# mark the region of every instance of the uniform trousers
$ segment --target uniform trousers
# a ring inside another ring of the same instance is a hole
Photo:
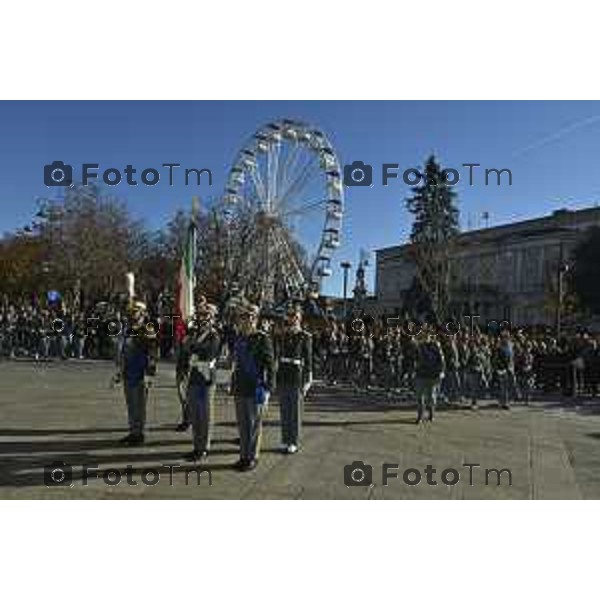
[[[138,382],[132,383],[125,380],[124,385],[124,389],[128,415],[129,429],[131,434],[136,435],[143,435],[146,418],[147,390],[143,379]]]
[[[240,437],[240,460],[246,462],[258,459],[259,455],[262,430],[262,417],[266,409],[266,405],[258,405],[254,396],[242,395],[244,396],[236,396],[235,402],[237,419]]]
[[[298,446],[300,440],[304,398],[301,387],[295,386],[282,386],[280,390],[281,432],[282,430],[282,443],[287,446],[294,445]]]
[[[187,408],[192,427],[193,441],[194,451],[202,453],[210,449],[213,403],[215,392],[215,386],[201,383],[189,385],[187,391]]]

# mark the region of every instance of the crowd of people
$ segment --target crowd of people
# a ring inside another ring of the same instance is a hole
[[[449,403],[468,402],[475,406],[480,398],[500,397],[506,407],[512,399],[528,402],[535,391],[546,392],[557,391],[565,395],[595,394],[600,383],[600,350],[597,337],[582,331],[556,338],[552,331],[541,328],[512,330],[508,328],[490,331],[467,327],[452,334],[441,333],[438,327],[418,325],[419,334],[412,333],[410,324],[391,327],[376,324],[369,328],[360,317],[339,325],[332,321],[327,330],[321,333],[315,347],[323,377],[331,384],[346,382],[360,388],[374,387],[385,390],[389,395],[414,390],[420,374],[429,371],[440,373],[439,397]]]
[[[61,304],[40,306],[23,303],[7,304],[0,308],[0,359],[28,358],[37,361],[52,359],[113,359],[121,344],[126,328],[127,316],[125,311],[107,302],[100,302],[85,310],[68,308]],[[155,319],[159,333],[159,348],[161,358],[167,358],[173,355],[175,350],[171,322],[158,314]]]
[[[489,331],[465,327],[452,335],[438,333],[433,336],[440,346],[444,376],[439,391],[441,399],[448,402],[469,401],[475,405],[478,399],[500,395],[502,379],[498,374],[506,370],[509,374],[509,395],[515,400],[528,401],[534,391],[559,391],[565,395],[594,394],[600,384],[600,350],[597,337],[583,330],[557,338],[548,328]],[[418,372],[425,362],[440,362],[434,352],[424,358],[419,351],[425,340],[423,327],[419,325],[419,334],[411,333],[411,326],[401,324],[391,327],[384,322],[353,316],[343,320],[330,317],[308,327],[314,338],[314,372],[328,384],[348,383],[360,388],[379,388],[389,395],[413,391]],[[126,330],[127,314],[122,310],[101,302],[87,310],[69,309],[60,304],[42,307],[15,303],[0,307],[0,358],[61,359],[114,359]],[[145,317],[156,324],[159,359],[176,358],[177,352],[172,315],[153,314],[152,310]],[[277,331],[279,319],[271,314],[261,314],[261,326]]]
[[[500,407],[506,410],[516,401],[529,402],[535,391],[557,391],[563,394],[596,393],[600,355],[596,338],[585,331],[557,340],[547,331],[512,331],[508,328],[485,331],[475,328],[447,334],[432,324],[420,324],[417,332],[407,324],[388,328],[372,319],[368,327],[364,315],[341,321],[325,316],[306,319],[301,306],[291,304],[284,313],[262,312],[256,307],[238,308],[225,319],[216,307],[203,300],[196,309],[197,316],[177,352],[177,376],[182,415],[178,430],[183,432],[191,426],[193,434],[193,452],[187,457],[195,461],[203,459],[210,450],[211,412],[216,385],[217,364],[224,354],[230,356],[232,372],[230,392],[234,396],[240,436],[240,459],[236,466],[242,470],[254,469],[258,460],[263,410],[271,393],[276,393],[279,398],[282,448],[286,454],[296,454],[300,445],[303,405],[314,376],[329,386],[351,385],[359,389],[374,388],[403,400],[416,400],[417,422],[433,421],[436,404],[440,399],[449,404],[464,404],[477,408],[480,399],[496,398]],[[124,443],[143,444],[143,420],[133,405],[139,401],[128,399],[131,431]]]
[[[188,324],[183,337],[176,335],[175,316],[155,313],[139,302],[119,307],[102,301],[88,311],[69,310],[62,305],[40,307],[7,305],[0,311],[0,355],[6,359],[28,358],[32,360],[105,358],[116,360],[125,395],[130,433],[122,442],[130,446],[144,443],[147,377],[155,375],[157,359],[175,359],[182,418],[176,430],[192,429],[193,449],[188,458],[195,461],[204,459],[210,448],[212,403],[217,385],[218,363],[225,358],[231,373],[229,391],[235,398],[240,437],[240,470],[254,469],[259,455],[262,412],[272,392],[276,392],[280,403],[283,451],[292,455],[299,449],[303,402],[314,377],[329,386],[352,386],[356,390],[373,391],[399,401],[417,401],[417,422],[432,421],[437,403],[477,408],[481,399],[496,399],[501,409],[509,409],[513,402],[528,403],[537,393],[558,392],[564,396],[595,395],[600,385],[600,348],[597,337],[584,330],[557,337],[547,329],[528,329],[460,327],[441,330],[436,324],[399,322],[392,326],[384,319],[372,319],[361,313],[341,320],[325,313],[307,318],[301,304],[291,303],[284,312],[264,312],[244,301],[233,310],[220,310],[202,298],[196,308],[196,318]]]

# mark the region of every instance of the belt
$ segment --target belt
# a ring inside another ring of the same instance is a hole
[[[298,366],[302,366],[303,362],[299,359],[288,358],[286,357],[282,357],[279,359],[280,363],[288,364],[292,364]]]
[[[199,361],[197,355],[192,354],[190,361],[190,369],[195,370],[201,374],[206,380],[212,379],[212,375],[214,371],[216,364],[216,360],[208,361]]]

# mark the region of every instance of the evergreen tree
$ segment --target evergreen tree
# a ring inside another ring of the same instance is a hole
[[[418,301],[419,305],[427,304],[436,319],[445,318],[449,303],[450,289],[450,255],[453,243],[459,232],[459,211],[455,205],[456,193],[446,181],[446,174],[432,155],[428,159],[419,184],[412,188],[413,195],[406,200],[407,208],[415,216],[410,237],[412,251],[415,262],[418,282],[414,282],[413,289],[419,289],[426,296]]]

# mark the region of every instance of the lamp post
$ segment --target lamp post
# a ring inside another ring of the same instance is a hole
[[[340,265],[344,272],[343,281],[343,316],[345,320],[347,313],[347,292],[348,276],[348,272],[351,267],[351,263],[347,261],[342,261]]]
[[[556,310],[556,338],[558,339],[561,333],[562,319],[562,314],[564,306],[564,279],[570,269],[569,263],[565,258],[564,244],[561,239],[559,250],[559,258],[557,271],[557,287]]]

